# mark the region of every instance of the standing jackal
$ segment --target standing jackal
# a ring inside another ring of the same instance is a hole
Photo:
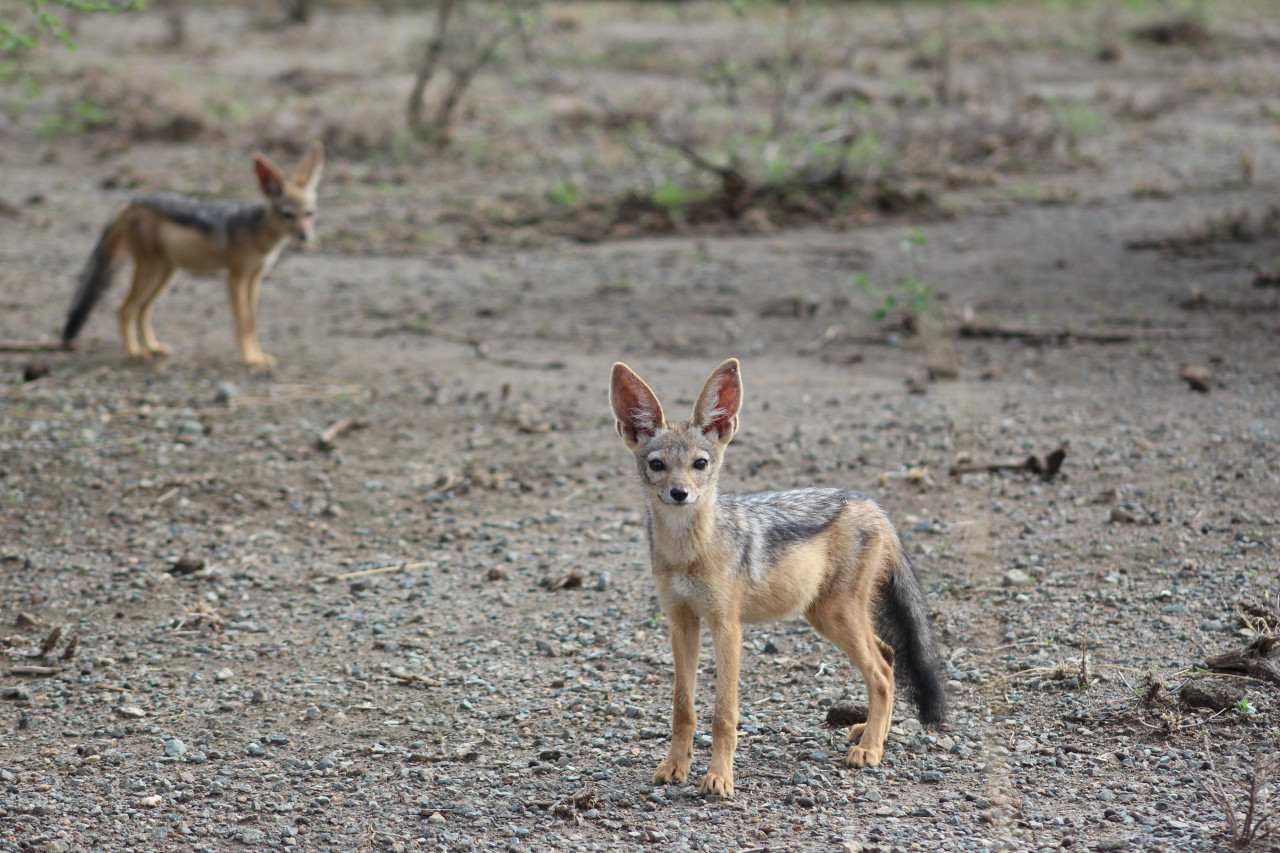
[[[818,487],[735,497],[719,495],[716,487],[724,450],[737,430],[743,392],[737,359],[722,362],[705,382],[687,424],[668,424],[654,391],[624,363],[614,363],[609,398],[619,434],[633,453],[648,506],[648,528],[653,576],[662,609],[668,620],[675,668],[672,737],[668,756],[652,777],[657,784],[684,782],[690,769],[695,726],[694,694],[701,619],[707,622],[713,638],[717,676],[710,765],[700,787],[701,793],[731,796],[738,721],[738,687],[744,623],[773,621],[799,614],[850,657],[866,679],[869,701],[868,722],[851,726],[846,763],[857,768],[880,763],[893,705],[895,662],[925,724],[941,723],[945,715],[945,698],[939,676],[939,658],[920,581],[906,557],[896,530],[878,503],[855,491]]]
[[[131,288],[119,310],[119,325],[128,357],[138,359],[171,353],[171,348],[157,340],[150,321],[155,304],[180,269],[202,275],[227,270],[227,287],[242,363],[252,368],[270,368],[275,360],[261,350],[257,335],[258,286],[291,236],[307,242],[314,236],[316,189],[323,167],[323,150],[319,142],[313,142],[291,180],[263,154],[254,155],[252,164],[265,201],[237,202],[168,193],[155,193],[135,198],[106,226],[84,269],[62,333],[63,344],[69,347],[127,255],[135,264]]]

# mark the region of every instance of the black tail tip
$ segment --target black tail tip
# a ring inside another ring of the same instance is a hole
[[[74,311],[67,321],[61,334],[61,343],[64,350],[69,350],[73,349],[73,342],[78,335],[82,328],[88,315],[88,311]]]
[[[918,718],[922,725],[935,728],[946,722],[947,714],[947,702],[944,690],[940,683],[933,683],[922,689],[917,689],[913,698],[918,710]]]

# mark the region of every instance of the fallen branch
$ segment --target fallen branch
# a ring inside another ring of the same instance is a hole
[[[45,341],[41,342],[23,341],[0,341],[0,352],[40,352],[71,351],[71,347],[59,341]]]
[[[1001,460],[985,463],[961,463],[954,466],[948,471],[951,476],[959,476],[971,473],[992,473],[1004,471],[1025,471],[1036,474],[1046,481],[1053,479],[1058,473],[1066,456],[1065,446],[1060,447],[1046,455],[1043,462],[1039,457],[1032,455],[1022,460]]]
[[[316,445],[318,449],[326,451],[334,449],[338,438],[350,432],[369,427],[369,422],[352,417],[348,417],[336,422],[323,431],[317,438]]]
[[[477,336],[456,332],[450,329],[429,324],[405,323],[379,329],[371,335],[376,338],[403,333],[419,334],[426,336],[434,336],[455,342],[467,344],[473,348],[477,356],[484,357],[487,353],[487,344]]]
[[[964,322],[957,329],[958,337],[969,339],[996,339],[1019,340],[1030,344],[1053,343],[1064,343],[1070,340],[1095,343],[1122,343],[1136,340],[1201,338],[1209,336],[1209,332],[1202,330],[1170,329],[1145,329],[1125,331],[1092,332],[1061,328],[1015,327],[997,326],[974,322]]]
[[[224,405],[200,408],[194,413],[198,416],[233,413],[244,407],[286,403],[295,401],[356,394],[366,390],[366,386],[356,385],[326,386],[319,390],[305,386],[278,386],[287,392],[275,397],[268,395],[245,395],[233,397]],[[167,415],[183,415],[191,413],[190,407],[166,407],[145,405],[137,408],[121,409],[102,415],[102,422],[106,423],[115,418],[123,416],[157,417]],[[213,474],[201,475],[202,479],[216,479]],[[170,484],[180,484],[184,481],[170,481]]]
[[[1218,655],[1206,661],[1206,666],[1213,671],[1231,673],[1243,673],[1257,679],[1280,685],[1280,638],[1265,636],[1255,638],[1249,645],[1241,649]]]

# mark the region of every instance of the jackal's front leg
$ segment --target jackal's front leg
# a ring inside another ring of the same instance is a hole
[[[736,618],[721,625],[711,625],[716,659],[716,700],[712,728],[712,756],[708,771],[700,785],[700,793],[730,797],[734,794],[733,764],[737,738],[738,710],[738,686],[741,660],[742,634],[741,623]]]
[[[694,703],[700,619],[690,611],[682,609],[668,614],[670,621],[670,635],[674,664],[672,739],[666,760],[657,769],[653,777],[655,784],[673,784],[685,781],[690,768],[696,719]]]
[[[236,332],[237,345],[244,365],[254,369],[269,369],[275,365],[275,359],[262,351],[258,341],[256,324],[258,284],[265,273],[265,267],[247,272],[233,271],[227,276],[228,294],[231,305]]]

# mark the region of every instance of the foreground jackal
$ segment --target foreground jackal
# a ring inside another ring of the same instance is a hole
[[[310,146],[292,180],[264,155],[254,155],[252,164],[265,201],[237,202],[168,193],[147,194],[131,201],[104,230],[81,275],[62,335],[63,344],[69,347],[127,255],[134,263],[132,286],[119,310],[120,329],[128,357],[138,359],[171,353],[171,348],[156,339],[150,320],[156,302],[180,269],[203,274],[227,270],[227,286],[241,360],[251,368],[270,368],[275,360],[261,350],[257,336],[258,287],[291,236],[307,242],[314,236],[316,189],[323,167],[323,149],[317,141]]]
[[[699,787],[704,794],[732,796],[743,623],[773,621],[799,614],[849,656],[866,679],[869,701],[868,722],[851,726],[846,763],[859,768],[880,763],[893,705],[895,662],[925,724],[938,724],[945,716],[945,698],[939,677],[939,658],[920,581],[905,555],[897,531],[877,502],[857,492],[826,487],[732,497],[719,495],[716,487],[723,453],[737,429],[743,393],[738,360],[731,359],[718,366],[704,384],[688,424],[669,424],[652,389],[622,362],[612,366],[610,397],[617,430],[633,454],[648,506],[648,529],[653,575],[661,607],[668,620],[675,668],[672,737],[669,753],[652,778],[657,784],[683,783],[690,769],[695,726],[694,696],[701,619],[708,623],[713,641],[717,676],[710,766]]]

